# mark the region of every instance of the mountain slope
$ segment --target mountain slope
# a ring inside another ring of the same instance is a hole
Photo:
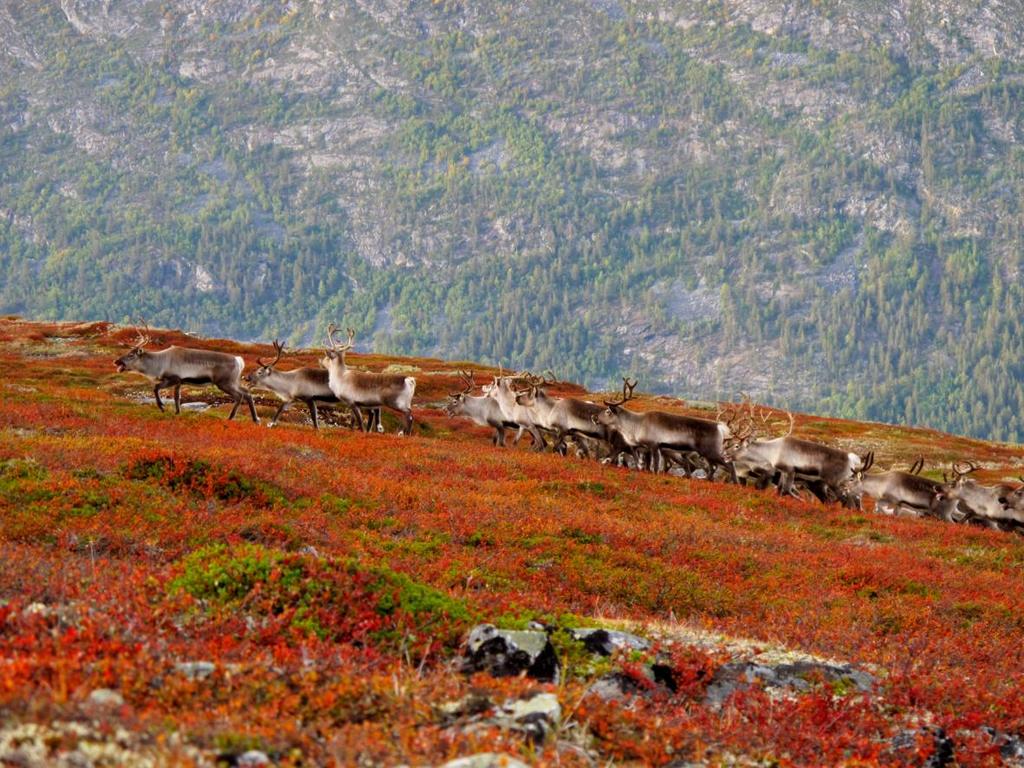
[[[658,764],[908,765],[948,748],[959,765],[997,765],[1024,742],[1019,573],[1024,551],[1020,536],[924,519],[895,518],[801,502],[738,486],[638,473],[574,459],[489,446],[487,431],[443,416],[435,405],[456,382],[457,363],[361,356],[354,361],[375,369],[398,364],[419,380],[416,435],[365,435],[330,426],[315,433],[295,410],[277,430],[226,418],[225,400],[209,388],[185,393],[191,407],[178,416],[158,413],[141,378],[114,372],[112,361],[132,333],[102,324],[45,324],[3,320],[0,329],[0,540],[0,759],[25,765],[48,765],[75,752],[120,764],[235,764],[254,749],[283,765],[432,765],[475,752],[503,751],[535,765]],[[883,465],[923,453],[930,472],[954,458],[978,460],[988,481],[1019,473],[1024,454],[1017,449],[930,432],[796,416],[796,432],[853,448],[874,447]],[[459,672],[466,632],[478,621],[522,630],[532,618],[549,623],[562,674],[556,682]],[[655,649],[596,657],[568,634],[575,627],[629,628],[656,643]],[[235,352],[250,361],[268,348],[154,331],[156,343],[183,343]],[[535,713],[533,731],[500,713],[540,693],[559,704],[560,715]],[[658,398],[658,408],[681,409],[679,402]],[[620,699],[605,699],[609,685],[622,688]]]
[[[631,371],[650,389],[715,398],[746,390],[778,404],[1020,441],[1022,433],[1021,222],[1021,16],[1010,6],[982,3],[569,2],[552,4],[342,2],[344,3],[17,1],[0,8],[0,60],[7,72],[0,99],[0,309],[41,316],[125,319],[138,316],[203,331],[310,341],[329,319],[353,326],[377,348],[503,362],[603,384]]]

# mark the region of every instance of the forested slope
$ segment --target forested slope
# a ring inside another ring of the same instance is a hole
[[[142,313],[154,323],[255,338],[279,335],[309,342],[329,319],[356,327],[363,348],[499,361],[603,385],[626,371],[642,377],[645,388],[710,398],[745,391],[777,404],[1015,440],[1022,437],[1021,149],[1022,15],[1010,4],[921,2],[785,3],[715,2],[336,2],[13,0],[0,9],[0,310],[35,316],[126,319]]]

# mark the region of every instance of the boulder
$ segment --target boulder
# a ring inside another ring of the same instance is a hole
[[[874,685],[874,677],[849,665],[837,665],[820,662],[802,661],[769,666],[749,661],[728,663],[719,668],[715,673],[705,695],[705,703],[712,707],[720,707],[729,696],[735,692],[759,683],[767,688],[791,689],[800,692],[809,690],[815,678],[822,678],[828,682],[842,684],[864,692],[870,692]]]
[[[271,760],[267,754],[259,750],[250,750],[238,756],[236,764],[240,768],[257,768],[260,766],[271,765]]]
[[[207,661],[193,661],[176,663],[174,668],[176,672],[191,680],[202,680],[212,675],[216,668],[214,663]]]
[[[115,690],[104,688],[92,690],[87,699],[88,704],[94,707],[102,709],[116,709],[124,705],[125,701],[122,695]]]
[[[922,736],[931,739],[934,749],[931,755],[921,764],[921,768],[944,768],[954,763],[954,756],[955,744],[946,734],[943,728],[936,726],[922,726],[918,728],[900,731],[890,740],[890,747],[894,753],[909,753],[908,757],[915,753]]]
[[[495,723],[524,734],[538,745],[543,744],[551,733],[557,729],[561,721],[561,708],[557,696],[552,693],[540,693],[532,696],[507,702],[502,709],[502,715],[495,719]]]
[[[610,656],[617,650],[630,650],[645,651],[650,648],[650,643],[645,639],[636,635],[622,631],[599,628],[578,628],[569,630],[569,634],[576,640],[582,642],[589,652],[605,656]]]
[[[601,677],[589,686],[586,694],[599,696],[602,700],[620,700],[630,696],[635,696],[644,690],[638,682],[631,677],[620,672],[612,672]]]
[[[529,768],[526,764],[519,760],[506,754],[496,753],[483,753],[456,759],[443,764],[440,768]]]
[[[474,627],[470,632],[461,667],[467,673],[485,671],[496,677],[518,675],[523,673],[537,680],[555,682],[559,680],[559,662],[546,632],[526,630],[501,630],[487,623]]]

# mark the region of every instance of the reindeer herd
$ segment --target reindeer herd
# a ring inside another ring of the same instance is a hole
[[[548,394],[554,377],[498,373],[475,394],[476,382],[471,372],[460,372],[463,389],[450,394],[444,408],[449,417],[460,417],[493,429],[492,444],[505,447],[507,430],[515,430],[514,444],[528,433],[535,451],[570,452],[617,466],[754,485],[762,490],[773,484],[780,495],[810,495],[823,502],[861,509],[864,496],[874,499],[876,512],[934,517],[953,523],[974,523],[998,529],[1024,532],[1024,486],[1011,484],[983,485],[969,476],[980,468],[972,462],[955,462],[941,482],[919,475],[925,462],[920,457],[909,469],[870,473],[875,453],[858,454],[792,435],[794,421],[790,413],[787,433],[773,438],[759,435],[772,426],[767,411],[757,412],[751,403],[720,411],[714,420],[660,411],[639,412],[625,408],[638,382],[625,379],[620,397],[600,403]],[[277,370],[286,348],[276,340],[274,360],[258,359],[256,369],[243,379],[252,388],[270,391],[281,401],[270,426],[297,400],[308,406],[314,428],[318,428],[318,405],[349,405],[355,426],[362,431],[383,430],[380,417],[382,406],[401,415],[400,433],[411,434],[415,378],[398,374],[364,372],[346,366],[345,355],[354,345],[354,331],[349,328],[347,342],[339,344],[337,326],[330,325],[320,366]],[[175,413],[179,413],[181,384],[213,384],[232,398],[231,420],[244,399],[254,422],[259,422],[252,394],[242,383],[245,363],[242,357],[214,351],[173,346],[160,351],[147,351],[148,331],[140,331],[130,351],[115,361],[116,370],[137,372],[151,380],[158,409],[165,410],[159,391],[173,386]]]

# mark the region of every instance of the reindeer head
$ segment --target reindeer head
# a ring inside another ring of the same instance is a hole
[[[593,416],[592,419],[595,424],[606,426],[615,426],[619,420],[619,414],[624,404],[633,398],[633,393],[638,381],[635,380],[631,382],[627,377],[623,377],[623,387],[621,397],[617,400],[612,401],[604,400],[605,410]]]
[[[537,376],[529,372],[520,375],[525,384],[514,388],[517,394],[516,398],[516,402],[521,405],[529,407],[534,405],[539,396],[546,394],[546,388],[554,382],[553,373],[551,378],[548,377],[549,371],[543,376]]]
[[[942,494],[954,498],[959,497],[960,491],[968,484],[974,482],[967,476],[981,468],[971,460],[964,462],[953,462],[951,466],[952,478],[943,472]]]
[[[874,450],[862,456],[850,454],[858,460],[858,464],[852,467],[850,476],[841,481],[836,490],[843,505],[858,509],[862,508],[863,486],[863,480],[868,471],[874,465]]]
[[[143,361],[149,353],[145,351],[144,346],[151,342],[148,325],[141,321],[144,331],[137,326],[136,328],[137,338],[131,347],[130,351],[114,361],[117,372],[124,372],[126,370],[141,371],[143,367]]]
[[[345,352],[349,351],[354,345],[354,339],[355,331],[349,327],[348,331],[348,341],[343,345],[339,345],[334,336],[340,331],[335,324],[331,323],[328,328],[327,337],[327,345],[325,348],[325,356],[319,361],[322,367],[329,369],[334,365],[339,365],[344,366],[344,358]]]
[[[459,370],[459,376],[464,386],[463,390],[449,393],[447,402],[443,409],[449,417],[456,415],[460,410],[475,385],[475,382],[471,371],[463,371]]]
[[[273,345],[276,352],[276,356],[273,361],[268,363],[262,358],[257,358],[257,369],[246,375],[243,379],[251,386],[259,386],[275,369],[276,364],[280,361],[285,348],[283,343],[275,339]]]

